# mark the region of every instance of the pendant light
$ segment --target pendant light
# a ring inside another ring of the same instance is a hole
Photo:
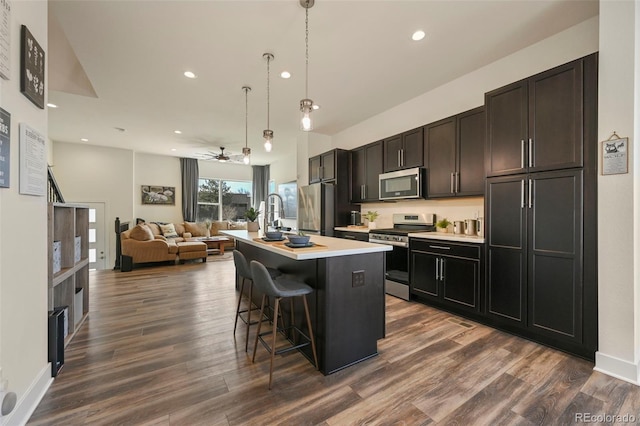
[[[267,129],[263,131],[263,136],[265,140],[264,145],[266,152],[271,152],[272,148],[273,132],[270,128],[270,61],[274,59],[274,55],[270,53],[264,53],[262,58],[265,58],[267,62]]]
[[[299,0],[301,6],[305,8],[305,60],[306,58],[305,67],[306,65],[305,74],[305,98],[300,101],[300,110],[302,114],[300,125],[302,131],[309,131],[313,129],[313,125],[311,117],[311,113],[313,109],[313,101],[308,96],[308,68],[309,60],[308,37],[309,32],[308,27],[308,20],[309,8],[313,7],[314,3],[314,0]]]
[[[248,165],[250,162],[250,158],[251,150],[248,146],[248,92],[251,91],[251,87],[247,86],[243,86],[242,88],[245,92],[245,146],[242,150],[243,158],[243,162]]]

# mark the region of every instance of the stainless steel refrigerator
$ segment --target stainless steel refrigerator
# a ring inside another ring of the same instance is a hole
[[[299,187],[298,192],[298,230],[303,232],[312,233],[329,236],[333,236],[333,230],[336,225],[335,218],[336,207],[335,184],[317,183],[306,186]]]

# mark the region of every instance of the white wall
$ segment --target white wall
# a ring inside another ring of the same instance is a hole
[[[17,424],[26,420],[51,381],[47,352],[47,245],[47,197],[19,195],[19,123],[26,123],[46,137],[48,130],[47,112],[37,107],[20,93],[20,37],[21,25],[25,24],[47,54],[47,3],[43,1],[13,1],[11,9],[10,36],[10,80],[0,79],[0,106],[11,114],[10,143],[10,188],[0,188],[0,364],[3,378],[8,381],[9,390],[17,393],[18,405],[11,415],[1,420],[5,423]]]
[[[183,221],[182,204],[181,171],[179,158],[166,156],[139,153],[135,153],[134,168],[134,181],[132,190],[134,195],[134,210],[136,218],[142,218],[148,221],[171,222],[175,222],[179,223]],[[141,187],[145,185],[175,187],[175,205],[143,205],[141,201]]]
[[[335,135],[332,139],[332,148],[351,149],[372,142],[457,114],[484,104],[484,93],[594,52],[598,51],[598,18],[594,17],[560,33],[448,83],[362,122]]]
[[[91,202],[105,202],[105,233],[108,243],[106,265],[111,268],[115,261],[115,242],[114,221],[117,216],[123,221],[133,221],[135,217],[135,206],[140,206],[140,197],[135,198],[133,191],[134,163],[134,153],[128,150],[71,143],[53,142],[53,153],[52,170],[66,202],[86,203]]]
[[[640,132],[639,118],[640,55],[638,51],[640,32],[640,2],[634,1],[621,2],[600,2],[599,111],[599,141],[607,140],[614,130],[622,137],[629,137],[629,174],[598,176],[598,211],[600,224],[598,233],[599,329],[599,349],[596,355],[596,369],[635,383],[639,383],[640,319],[640,263],[639,259],[640,247],[640,186],[637,172],[640,161],[640,150],[635,149],[634,142],[639,140]]]

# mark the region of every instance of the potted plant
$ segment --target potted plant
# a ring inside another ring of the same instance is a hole
[[[379,215],[377,211],[367,211],[367,212],[364,216],[368,221],[368,225],[369,229],[375,229],[376,227],[375,221]]]
[[[245,216],[248,221],[247,226],[247,230],[251,232],[257,232],[259,228],[259,224],[255,221],[257,220],[259,215],[260,215],[260,211],[256,210],[253,206],[245,212]]]
[[[448,232],[448,228],[451,223],[447,218],[440,219],[442,220],[437,221],[436,226],[438,232],[444,232],[444,233]]]

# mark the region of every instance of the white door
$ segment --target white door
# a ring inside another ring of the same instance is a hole
[[[105,203],[94,203],[86,203],[89,207],[89,270],[96,270],[107,269],[107,252],[106,252],[105,217],[104,213],[105,209]]]

